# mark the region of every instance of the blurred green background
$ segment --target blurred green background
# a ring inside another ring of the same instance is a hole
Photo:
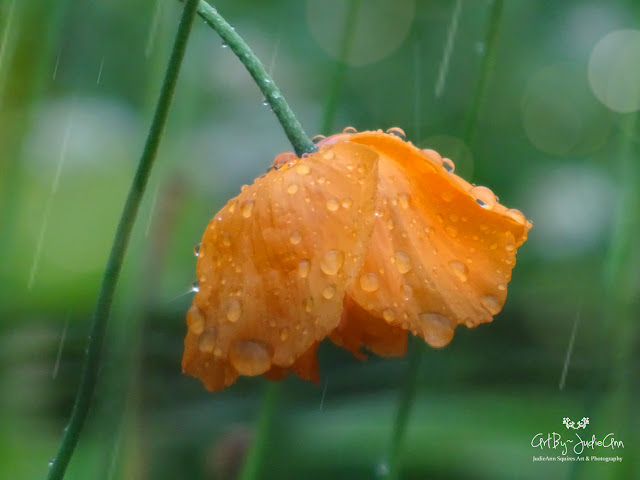
[[[473,329],[459,328],[451,344],[440,350],[425,348],[402,456],[403,479],[625,479],[640,478],[639,356],[640,257],[636,243],[640,229],[640,125],[635,122],[640,103],[640,3],[633,1],[530,1],[442,0],[361,0],[350,25],[347,19],[352,0],[220,0],[214,4],[264,61],[310,135],[335,133],[350,124],[360,130],[400,126],[414,143],[452,157],[459,173],[469,181],[492,188],[503,204],[522,210],[535,225],[519,254],[505,307],[492,324]],[[0,0],[0,479],[43,479],[67,422],[80,376],[91,315],[115,229],[148,128],[182,7],[178,0]],[[247,72],[211,29],[196,18],[168,124],[124,266],[111,319],[95,402],[66,479],[232,479],[252,438],[266,380],[245,378],[221,393],[207,393],[198,380],[181,375],[180,360],[195,267],[193,249],[211,216],[246,183],[265,171],[276,154],[292,148]],[[261,478],[360,479],[384,477],[394,417],[407,370],[407,359],[358,361],[329,343],[320,348],[321,383],[318,387],[291,377],[283,381]],[[560,456],[560,450],[532,448],[534,434],[557,432],[569,437],[562,418],[591,418],[582,438],[613,433],[625,448],[594,448],[588,455],[624,457],[623,463],[532,462],[533,455]],[[483,68],[492,13],[501,8],[493,68]],[[320,131],[332,98],[339,99],[331,131]],[[487,78],[485,94],[477,101],[479,79]],[[340,63],[345,37],[350,49]]]

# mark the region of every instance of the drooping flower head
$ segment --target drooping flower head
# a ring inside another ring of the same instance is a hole
[[[279,154],[273,168],[231,200],[213,217],[203,236],[197,263],[199,290],[187,315],[188,328],[182,365],[184,372],[199,377],[209,390],[219,390],[233,383],[239,375],[261,375],[277,380],[292,371],[304,379],[318,381],[317,346],[326,337],[363,358],[362,348],[386,357],[405,354],[408,332],[420,336],[434,348],[449,344],[459,323],[471,327],[490,321],[503,308],[517,248],[525,241],[531,225],[521,212],[501,206],[489,188],[471,185],[453,172],[453,163],[431,150],[422,150],[405,141],[401,129],[359,133],[349,129],[318,142],[319,152],[298,158],[292,153]]]

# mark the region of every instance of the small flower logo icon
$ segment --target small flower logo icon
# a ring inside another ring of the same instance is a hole
[[[563,423],[567,428],[568,429],[572,429],[576,430],[582,428],[584,430],[589,423],[589,418],[587,417],[583,417],[577,424],[568,417],[564,417],[563,419]]]

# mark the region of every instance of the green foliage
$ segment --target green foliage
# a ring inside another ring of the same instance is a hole
[[[269,2],[220,0],[214,3],[257,54],[310,135],[353,125],[359,130],[400,126],[416,145],[446,152],[467,180],[491,187],[505,204],[523,210],[535,225],[519,254],[505,307],[492,324],[470,330],[459,328],[452,343],[441,351],[424,347],[398,458],[399,478],[533,478],[625,479],[638,477],[638,338],[639,260],[636,245],[639,219],[638,128],[634,114],[611,111],[595,95],[589,79],[589,60],[594,47],[610,31],[637,27],[637,5],[626,2],[462,2],[442,95],[434,95],[455,2],[442,0],[393,2],[401,12],[390,11],[383,1],[278,0]],[[265,171],[276,154],[292,148],[257,87],[237,59],[203,21],[195,21],[172,111],[116,291],[92,408],[66,478],[234,478],[253,435],[265,442],[259,478],[370,478],[385,474],[402,391],[411,390],[407,377],[409,359],[371,359],[363,364],[328,343],[320,348],[321,386],[291,378],[281,382],[267,438],[255,432],[267,381],[245,378],[226,391],[213,395],[180,373],[184,321],[195,264],[192,251],[209,219],[240,187]],[[0,478],[43,478],[66,425],[81,376],[89,324],[120,211],[147,132],[183,4],[172,0],[73,2],[38,0],[0,1],[0,385]],[[611,432],[625,442],[622,464],[532,462],[532,456],[546,453],[529,445],[536,432],[561,432],[564,417],[590,417],[590,432],[599,436]],[[578,322],[564,389],[558,389],[576,317]],[[493,14],[503,4],[495,50],[490,47]],[[634,80],[633,62],[620,63],[631,69],[615,77]],[[410,13],[409,30],[397,28]]]

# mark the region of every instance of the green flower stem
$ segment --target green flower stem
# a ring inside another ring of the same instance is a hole
[[[389,468],[385,479],[390,480],[399,478],[400,465],[399,458],[410,411],[416,395],[420,361],[422,356],[423,346],[416,343],[412,349],[407,375],[408,379],[404,386],[395,420],[388,458]],[[494,64],[499,34],[499,26],[503,10],[503,0],[495,0],[491,14],[487,38],[487,52],[481,70],[480,76],[476,85],[474,96],[467,118],[467,124],[465,129],[464,138],[467,144],[471,144],[488,82]]]
[[[348,57],[354,34],[356,30],[354,27],[356,22],[361,0],[350,0],[347,13],[345,25],[343,31],[339,55],[331,82],[321,128],[321,132],[325,135],[331,135],[337,111],[340,94],[341,86],[344,80]]]
[[[465,128],[463,137],[469,148],[473,142],[477,125],[477,122],[485,97],[487,86],[494,68],[500,29],[500,21],[504,7],[504,0],[495,0],[490,14],[489,25],[485,42],[486,50],[480,70],[480,76],[476,84],[473,98],[470,109],[467,114]]]
[[[264,66],[255,54],[229,23],[218,13],[216,9],[203,0],[201,0],[198,7],[198,13],[203,20],[216,31],[223,41],[236,55],[251,75],[278,119],[297,155],[299,156],[305,153],[312,153],[318,149],[307,135],[275,83],[266,70]]]
[[[279,383],[269,381],[262,403],[262,407],[256,429],[256,433],[239,476],[239,480],[253,480],[257,478],[263,464],[269,436],[272,430],[279,393],[281,388]]]
[[[411,342],[409,356],[409,363],[406,374],[406,379],[396,414],[390,448],[388,456],[388,471],[385,480],[395,480],[400,478],[400,472],[401,466],[400,459],[408,420],[416,395],[420,366],[423,354],[424,346],[421,340],[417,339]]]
[[[134,223],[159,145],[167,118],[180,68],[195,15],[197,11],[198,0],[187,0],[177,32],[156,109],[142,155],[125,204],[105,271],[93,319],[82,377],[70,420],[56,456],[52,462],[48,477],[49,480],[59,480],[63,478],[69,462],[72,456],[89,411],[97,380],[106,328],[117,282]]]

